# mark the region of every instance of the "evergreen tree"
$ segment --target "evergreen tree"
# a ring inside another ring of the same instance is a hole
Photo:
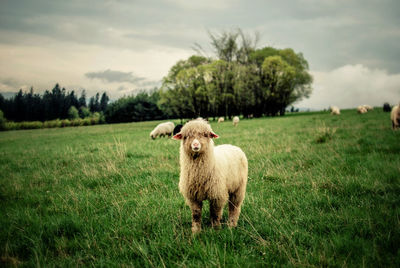
[[[107,92],[104,92],[101,97],[100,104],[100,111],[104,112],[106,111],[109,100],[109,98],[106,93]]]

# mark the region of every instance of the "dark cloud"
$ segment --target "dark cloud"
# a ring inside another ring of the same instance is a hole
[[[128,82],[134,84],[139,84],[140,82],[145,80],[145,78],[136,76],[131,73],[133,72],[126,72],[116,71],[108,69],[109,70],[94,72],[89,72],[85,74],[85,76],[91,79],[99,79],[105,82],[110,82],[108,83],[117,82]]]
[[[273,1],[256,0],[249,3],[243,0],[229,1],[199,1],[195,3],[181,0],[158,1],[154,0],[116,1],[99,1],[91,0],[85,1],[19,0],[1,0],[0,5],[0,43],[29,44],[30,40],[23,38],[24,34],[33,34],[66,42],[118,48],[140,51],[170,47],[188,50],[195,42],[205,47],[209,44],[207,30],[221,30],[239,27],[246,31],[258,30],[262,36],[259,46],[272,45],[290,47],[299,52],[303,52],[312,69],[321,70],[331,70],[347,64],[355,64],[360,63],[372,68],[383,68],[392,73],[400,72],[400,55],[397,50],[400,39],[400,17],[398,13],[400,9],[400,0],[377,0],[331,1],[307,0]],[[19,36],[7,33],[20,32]]]

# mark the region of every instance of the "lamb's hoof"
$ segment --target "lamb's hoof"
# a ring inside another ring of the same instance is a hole
[[[233,222],[229,222],[228,225],[229,228],[233,228],[237,227],[237,223]]]
[[[201,231],[201,226],[197,225],[193,226],[192,225],[191,231],[192,229],[192,234],[194,235],[200,233]]]

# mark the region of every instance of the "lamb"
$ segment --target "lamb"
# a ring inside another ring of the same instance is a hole
[[[394,106],[392,109],[391,113],[392,129],[395,130],[398,128],[400,128],[400,103],[399,101],[399,105]]]
[[[180,151],[180,174],[179,189],[192,213],[192,233],[195,234],[201,231],[201,217],[203,201],[208,200],[210,205],[210,210],[211,224],[215,229],[221,226],[220,222],[225,204],[229,201],[229,206],[228,227],[236,227],[241,210],[241,206],[245,196],[248,171],[248,162],[245,153],[238,147],[227,144],[214,146],[213,139],[219,137],[212,130],[210,125],[204,121],[194,120],[185,124],[180,133],[173,136],[174,139],[181,140]]]
[[[218,123],[224,122],[224,117],[219,117],[218,119]]]
[[[179,124],[175,126],[173,130],[173,135],[174,135],[180,132],[180,131],[183,126],[182,124]]]
[[[150,132],[150,137],[154,140],[158,136],[162,137],[166,135],[171,136],[171,135],[173,132],[174,127],[174,123],[172,122],[164,122],[166,123],[161,123],[155,127],[151,133]]]
[[[357,112],[360,114],[368,113],[367,112],[367,110],[364,106],[363,104],[362,106],[358,106],[357,108]]]
[[[336,106],[332,106],[330,107],[331,113],[331,115],[340,115],[340,109]]]
[[[238,125],[239,121],[240,121],[238,116],[234,116],[236,117],[233,117],[233,121],[232,121],[234,126],[236,127]]]

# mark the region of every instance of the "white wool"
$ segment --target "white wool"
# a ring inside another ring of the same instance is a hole
[[[224,122],[224,117],[219,117],[218,119],[218,123]]]
[[[333,115],[340,115],[340,109],[336,106],[331,106],[330,108],[332,116]]]
[[[233,120],[232,121],[234,126],[237,126],[239,122],[240,121],[238,116],[233,117]]]
[[[362,105],[362,107],[363,107],[368,111],[374,110],[373,109],[373,107],[369,105],[364,105],[366,104]]]
[[[364,107],[364,105],[360,106],[357,107],[357,112],[361,114],[367,113],[368,110]]]
[[[398,128],[400,128],[400,102],[399,105],[397,105],[392,108],[391,115],[392,127],[394,130]]]
[[[159,136],[161,137],[166,135],[171,136],[173,132],[173,130],[175,126],[173,122],[164,122],[166,123],[161,123],[154,128],[150,135],[151,138],[154,139]]]

